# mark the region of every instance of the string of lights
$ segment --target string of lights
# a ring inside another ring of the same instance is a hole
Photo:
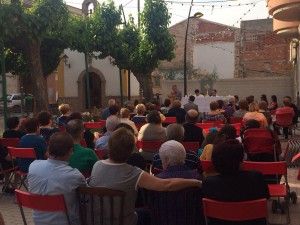
[[[192,6],[205,7],[222,8],[237,7],[246,6],[250,6],[256,4],[257,2],[244,3],[232,4],[216,4],[212,2],[214,4],[203,4],[202,2],[196,3],[198,2],[194,2],[192,5]],[[190,2],[172,1],[164,1],[170,5],[182,5],[182,6],[186,5],[190,6],[191,4]],[[259,0],[258,2],[260,2]]]
[[[219,35],[225,34],[228,31],[235,31],[236,28],[235,27],[236,25],[241,23],[242,19],[246,16],[256,7],[257,3],[262,2],[260,1],[264,1],[262,0],[259,1],[254,3],[254,5],[245,12],[243,14],[238,20],[231,25],[231,27],[229,26],[226,28],[214,34],[215,35],[211,37],[211,40],[214,40],[215,37]],[[197,41],[201,41],[201,38],[195,36],[191,37],[197,42]]]

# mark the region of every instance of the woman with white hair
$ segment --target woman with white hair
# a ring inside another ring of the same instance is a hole
[[[111,116],[109,116],[106,120],[106,131],[103,136],[101,136],[97,141],[96,139],[95,147],[97,150],[101,150],[108,151],[108,142],[110,137],[112,133],[120,122],[120,120],[117,116],[113,115]]]
[[[168,125],[168,127],[166,129],[167,141],[170,140],[174,140],[178,142],[183,142],[184,138],[185,129],[184,128],[182,125],[175,123]],[[185,165],[189,168],[192,169],[198,169],[199,167],[199,160],[196,154],[188,149],[186,149]],[[157,169],[162,170],[162,162],[158,152],[157,154],[156,154],[153,156],[152,167]]]
[[[181,143],[174,140],[170,140],[162,144],[159,150],[159,155],[162,162],[163,172],[160,173],[156,176],[163,179],[170,178],[179,178],[194,179],[198,179],[200,178],[199,174],[197,170],[192,170],[188,167],[185,164],[186,155],[186,151],[184,147]]]

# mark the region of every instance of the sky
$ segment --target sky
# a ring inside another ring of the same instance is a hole
[[[240,20],[246,20],[263,19],[268,18],[268,13],[266,0],[194,0],[191,15],[197,12],[201,12],[203,14],[202,18],[231,26],[240,27]],[[170,26],[175,24],[187,18],[191,1],[189,0],[166,0],[168,8],[171,15],[171,22]],[[137,0],[114,0],[116,6],[122,4],[124,9],[125,15],[132,14],[136,19],[137,11]],[[64,0],[67,4],[75,7],[80,8],[83,0]],[[143,8],[144,0],[140,0],[141,2],[141,11]],[[97,0],[100,2],[103,0]]]

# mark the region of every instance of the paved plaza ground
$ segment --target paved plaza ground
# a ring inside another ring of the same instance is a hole
[[[0,212],[3,214],[6,225],[21,225],[23,224],[19,209],[17,204],[15,203],[15,199],[13,195],[2,194],[0,193]],[[296,205],[290,205],[291,225],[300,225],[300,181],[297,180],[298,168],[288,168],[288,178],[291,189],[291,191],[295,191],[297,193],[299,201]],[[270,223],[280,223],[285,224],[285,214],[271,214],[271,201],[269,201],[269,219]],[[27,217],[28,221],[28,225],[33,225],[31,215],[32,211],[28,209],[25,209],[25,213]],[[285,149],[287,143],[285,140],[281,140],[283,149]],[[300,129],[296,130],[296,137],[300,137]],[[0,125],[3,123],[0,119]],[[2,188],[1,184],[0,188]]]

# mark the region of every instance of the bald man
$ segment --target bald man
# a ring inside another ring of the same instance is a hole
[[[199,119],[199,114],[196,110],[192,109],[188,111],[186,115],[186,122],[183,126],[185,130],[184,139],[184,141],[195,141],[199,142],[200,146],[201,146],[204,139],[202,128],[195,126]]]

